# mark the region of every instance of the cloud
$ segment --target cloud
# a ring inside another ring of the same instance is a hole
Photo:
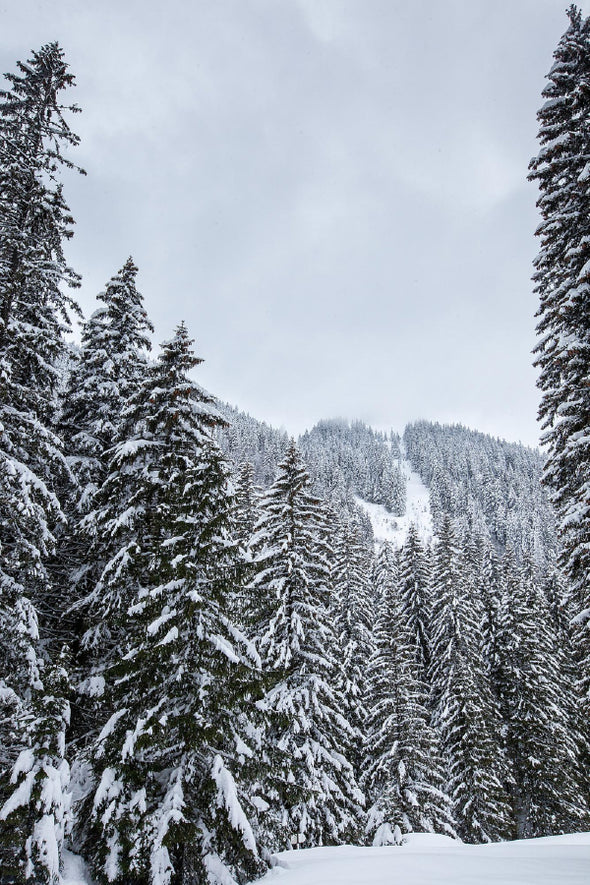
[[[328,414],[360,415],[388,427],[419,416],[459,419],[480,414],[500,434],[534,441],[537,393],[530,361],[534,306],[529,279],[535,221],[534,188],[526,183],[526,166],[535,149],[535,112],[553,48],[566,23],[561,0],[521,0],[514,4],[381,0],[196,0],[102,2],[21,0],[4,11],[0,61],[7,71],[29,48],[59,37],[79,83],[75,98],[85,111],[74,123],[83,139],[77,158],[88,170],[88,179],[67,178],[65,191],[79,225],[67,255],[84,276],[82,303],[90,311],[95,295],[131,252],[140,265],[140,282],[160,340],[184,317],[205,359],[201,380],[214,392],[266,419],[298,428]]]

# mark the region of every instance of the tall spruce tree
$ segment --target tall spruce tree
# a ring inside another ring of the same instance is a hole
[[[42,684],[33,692],[26,714],[21,723],[26,743],[13,768],[11,775],[12,792],[0,809],[0,827],[16,832],[18,838],[2,858],[2,880],[10,883],[31,881],[40,885],[61,885],[61,851],[70,820],[69,766],[65,758],[65,735],[70,716],[70,707],[67,697],[69,690],[67,673],[60,660],[57,665],[49,667]]]
[[[79,142],[66,120],[66,112],[78,109],[61,105],[62,92],[74,84],[60,48],[56,43],[44,46],[25,63],[18,63],[18,73],[5,75],[10,87],[0,91],[0,352],[0,661],[0,694],[9,715],[0,714],[0,802],[6,810],[12,790],[9,780],[12,762],[37,746],[26,723],[35,717],[36,699],[44,690],[47,651],[52,634],[46,629],[58,601],[48,566],[55,544],[55,528],[64,520],[56,493],[57,477],[68,472],[60,441],[53,428],[56,392],[59,381],[59,363],[65,348],[62,332],[69,326],[68,310],[78,310],[66,287],[78,286],[78,277],[66,264],[62,243],[72,235],[73,221],[63,197],[59,170],[74,167],[63,151]],[[38,844],[38,816],[31,804],[31,812],[22,816],[22,827],[2,827],[0,834],[0,867],[13,870],[14,857],[18,858],[17,882],[33,876],[23,845]],[[55,818],[54,844],[60,849],[60,825]],[[59,856],[51,869],[59,869]]]
[[[106,564],[93,594],[91,610],[110,625],[118,643],[104,672],[107,707],[114,711],[91,749],[97,783],[84,833],[86,849],[99,882],[160,885],[208,882],[214,885],[251,878],[264,869],[249,820],[253,807],[242,777],[245,760],[254,756],[247,725],[258,681],[256,653],[224,614],[236,575],[237,548],[230,538],[232,500],[227,467],[212,434],[220,419],[209,396],[187,375],[197,364],[186,329],[182,324],[127,405],[105,482],[96,495],[94,556]]]
[[[72,477],[62,494],[69,526],[59,534],[55,571],[59,573],[65,610],[62,622],[73,638],[74,655],[72,664],[77,676],[78,697],[74,709],[72,732],[77,739],[97,725],[94,714],[100,701],[85,696],[95,694],[97,686],[92,670],[105,650],[99,636],[104,625],[85,623],[84,610],[78,605],[96,582],[105,563],[97,560],[92,552],[94,523],[83,519],[92,509],[94,495],[106,478],[111,448],[115,440],[127,401],[137,390],[144,379],[148,365],[145,352],[151,349],[149,334],[153,329],[136,286],[137,268],[131,256],[98,296],[103,305],[94,312],[83,326],[81,348],[71,365],[68,379],[61,396],[61,411],[59,427]]]
[[[338,520],[334,514],[332,523],[337,530],[333,542],[332,572],[333,600],[331,607],[337,634],[337,648],[342,664],[341,690],[346,702],[346,716],[354,731],[354,737],[350,745],[350,756],[358,775],[362,762],[363,738],[366,729],[367,711],[367,670],[373,651],[373,635],[376,612],[375,591],[371,584],[372,554],[363,540],[358,526],[351,519]]]
[[[330,610],[330,552],[325,512],[310,491],[310,477],[293,442],[280,465],[277,478],[261,502],[263,511],[252,546],[259,571],[251,583],[252,625],[264,668],[270,682],[264,699],[268,715],[266,745],[273,771],[267,790],[271,811],[287,835],[300,833],[307,846],[341,843],[353,839],[360,829],[362,795],[357,785],[352,763],[345,752],[355,734],[343,714],[347,705],[338,687],[341,682],[341,669],[337,660],[337,642]]]
[[[118,273],[112,277],[98,298],[103,304],[84,324],[79,358],[74,364],[63,397],[60,425],[70,463],[80,488],[78,508],[82,513],[90,509],[93,493],[104,481],[107,467],[106,450],[111,447],[116,436],[123,409],[129,397],[134,394],[145,375],[147,364],[145,353],[151,349],[149,333],[154,331],[135,283],[138,269],[130,256]]]
[[[483,535],[475,540],[475,559],[471,564],[469,578],[470,584],[469,591],[473,598],[479,600],[482,619],[481,624],[481,653],[486,675],[496,696],[498,692],[498,631],[499,611],[502,593],[502,571],[498,557],[490,540]]]
[[[400,557],[399,575],[400,587],[400,596],[404,612],[404,618],[413,638],[420,678],[425,679],[430,663],[430,624],[432,603],[430,597],[430,572],[428,556],[420,539],[416,526],[411,523]]]
[[[462,561],[452,523],[448,516],[443,518],[435,549],[432,588],[432,653],[430,673],[434,711],[433,723],[441,735],[442,748],[449,770],[448,791],[453,801],[458,833],[464,841],[474,843],[495,841],[511,837],[513,833],[512,812],[507,791],[511,779],[500,738],[501,730],[500,714],[481,660],[480,614],[474,600],[468,598]]]
[[[366,832],[374,845],[401,844],[404,835],[411,832],[434,832],[455,836],[451,801],[445,792],[446,773],[440,756],[437,738],[429,723],[430,714],[427,708],[427,691],[416,664],[416,640],[409,626],[400,593],[399,583],[393,567],[390,548],[384,544],[379,555],[379,596],[381,600],[375,634],[375,650],[369,666],[369,717],[366,732],[366,755],[362,784],[367,794],[368,808]]]
[[[257,568],[252,561],[251,546],[256,525],[260,516],[259,500],[262,492],[254,483],[254,467],[250,462],[246,461],[240,465],[234,480],[235,488],[235,505],[233,509],[233,536],[240,549],[243,569],[243,579],[238,584],[237,592],[232,595],[231,604],[234,620],[243,629],[248,630],[250,603],[248,585]]]
[[[503,593],[499,614],[497,646],[500,702],[505,725],[504,732],[507,751],[512,762],[513,782],[513,800],[518,838],[526,838],[586,829],[588,823],[588,814],[579,766],[579,737],[575,733],[573,704],[574,690],[562,665],[558,635],[551,618],[546,598],[540,589],[531,570],[521,568],[509,548],[503,560]]]
[[[235,526],[235,537],[244,550],[248,550],[254,533],[254,529],[259,517],[259,509],[258,504],[260,493],[255,484],[254,477],[254,466],[247,461],[241,464],[235,481],[236,493],[236,503],[234,520]]]
[[[541,237],[541,250],[535,262],[534,283],[539,300],[537,333],[539,340],[535,350],[542,398],[539,413],[547,449],[547,461],[544,480],[550,488],[559,515],[563,563],[577,597],[576,644],[582,702],[586,720],[590,717],[590,511],[588,504],[588,488],[590,472],[590,439],[587,432],[590,421],[590,390],[588,384],[590,361],[590,140],[590,23],[575,5],[568,9],[569,26],[558,44],[543,96],[546,100],[538,113],[540,152],[531,163],[530,178],[538,182],[540,193],[538,204],[542,219],[536,233]]]

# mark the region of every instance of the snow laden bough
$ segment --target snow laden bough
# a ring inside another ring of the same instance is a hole
[[[256,755],[256,698],[261,663],[257,653],[229,618],[230,598],[239,593],[238,550],[230,535],[232,497],[226,464],[210,433],[218,419],[210,397],[186,375],[197,362],[185,327],[181,325],[126,407],[119,440],[114,446],[106,480],[95,496],[95,510],[85,519],[96,561],[103,563],[100,574],[85,603],[90,635],[96,636],[99,623],[108,622],[105,644],[99,651],[94,677],[103,677],[105,708],[115,711],[88,750],[97,786],[79,811],[79,843],[99,883],[170,885],[179,882],[227,885],[255,878],[269,866],[259,855],[250,821],[256,816],[253,759]]]
[[[29,881],[41,885],[61,885],[60,858],[64,839],[71,823],[70,809],[71,799],[69,789],[70,769],[65,757],[65,731],[70,719],[70,707],[65,698],[68,686],[66,670],[56,665],[35,691],[23,723],[26,745],[19,755],[13,768],[10,781],[14,789],[0,809],[0,834],[18,833],[23,834],[13,851],[3,850],[3,858],[2,881]]]

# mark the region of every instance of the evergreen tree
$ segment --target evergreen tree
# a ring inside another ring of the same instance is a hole
[[[94,312],[83,327],[81,348],[71,367],[61,399],[60,432],[65,444],[66,455],[73,479],[64,489],[63,498],[69,527],[60,533],[54,572],[59,575],[62,588],[64,615],[61,623],[71,634],[79,696],[75,705],[72,731],[77,740],[98,725],[96,708],[103,702],[96,699],[98,684],[92,671],[105,649],[100,639],[103,624],[97,624],[99,636],[84,619],[84,609],[78,604],[95,584],[105,563],[97,560],[92,552],[94,523],[83,519],[92,509],[94,495],[106,478],[110,450],[117,436],[122,414],[130,396],[136,392],[147,371],[146,351],[152,347],[148,335],[152,328],[136,285],[137,268],[130,257],[98,297],[104,305]]]
[[[509,838],[512,834],[512,814],[506,789],[510,776],[500,741],[501,727],[500,715],[481,661],[479,627],[481,619],[473,600],[468,600],[462,563],[450,517],[444,518],[435,549],[432,591],[433,604],[432,623],[432,652],[430,674],[434,710],[433,723],[440,732],[443,750],[449,770],[448,792],[452,799],[459,836],[466,842],[487,842]]]
[[[300,833],[308,846],[340,843],[353,838],[359,828],[361,795],[357,786],[352,763],[342,750],[349,745],[354,731],[341,713],[347,706],[337,687],[341,679],[336,654],[337,644],[330,610],[330,553],[325,515],[318,500],[309,491],[310,479],[294,442],[279,466],[278,476],[262,501],[263,512],[254,540],[255,559],[259,570],[252,583],[253,625],[264,669],[271,680],[264,700],[268,713],[266,744],[273,771],[267,792],[273,814],[287,834]]]
[[[416,661],[420,678],[425,679],[430,663],[430,624],[432,603],[430,597],[430,574],[428,558],[414,524],[411,524],[400,557],[399,577],[400,585],[400,597],[404,614],[404,620],[411,634],[417,657]]]
[[[107,463],[104,453],[111,447],[116,436],[123,409],[128,399],[137,389],[145,374],[147,366],[145,351],[152,349],[148,333],[153,331],[136,284],[137,268],[131,256],[98,296],[104,306],[95,311],[83,327],[81,350],[64,392],[60,426],[72,468],[81,489],[81,498],[77,504],[83,512],[90,509],[93,492],[104,482]]]
[[[481,635],[482,642],[481,651],[486,674],[496,695],[498,691],[497,681],[498,677],[498,629],[499,611],[502,593],[502,581],[500,563],[493,547],[489,540],[482,536],[477,541],[476,559],[472,573],[472,579],[470,591],[473,598],[480,600],[480,607],[482,612]]]
[[[376,615],[376,622],[381,610],[381,605],[385,591],[389,588],[391,580],[394,578],[399,585],[399,568],[398,555],[388,542],[382,542],[373,561],[372,576],[372,580],[374,604]]]
[[[379,555],[379,595],[381,600],[375,634],[375,650],[369,666],[369,717],[366,741],[366,759],[363,780],[369,803],[366,831],[374,845],[400,844],[405,834],[412,832],[435,832],[455,836],[450,799],[445,793],[445,771],[438,749],[436,736],[429,724],[430,715],[426,707],[427,690],[416,671],[416,641],[407,624],[388,545],[383,545]]]
[[[539,412],[547,448],[547,460],[544,480],[551,490],[559,516],[563,564],[577,596],[576,647],[580,679],[580,691],[586,720],[590,713],[590,512],[587,504],[590,445],[587,429],[590,422],[590,396],[588,386],[588,368],[590,364],[590,204],[588,183],[590,179],[590,129],[587,122],[590,109],[590,23],[574,5],[568,9],[569,27],[559,42],[543,96],[546,100],[538,114],[540,153],[531,163],[530,179],[538,181],[540,192],[538,204],[542,219],[537,231],[541,239],[541,251],[535,262],[535,290],[539,298],[536,356],[542,399]]]
[[[233,536],[241,551],[242,573],[242,579],[237,584],[237,589],[231,600],[231,610],[236,624],[246,631],[249,629],[250,612],[251,606],[248,586],[253,576],[256,572],[256,566],[252,561],[251,545],[253,540],[255,528],[260,516],[260,508],[259,503],[262,492],[254,483],[254,466],[247,461],[241,464],[234,480],[235,488],[235,505],[233,509]]]
[[[507,751],[511,759],[514,779],[513,796],[518,838],[526,838],[580,830],[588,826],[588,811],[582,796],[580,772],[578,766],[578,748],[570,705],[573,697],[573,688],[562,668],[557,635],[553,627],[546,600],[530,571],[526,574],[521,571],[512,553],[509,549],[503,560],[504,591],[500,608],[498,645],[500,700],[504,719]]]
[[[69,325],[68,309],[78,309],[63,287],[78,285],[78,277],[66,264],[62,243],[72,235],[72,220],[59,183],[60,168],[73,166],[62,150],[79,142],[63,116],[68,109],[61,104],[61,93],[74,83],[58,44],[48,44],[18,66],[18,73],[6,75],[10,87],[0,92],[0,363],[0,661],[0,694],[9,715],[0,714],[0,804],[6,812],[16,801],[9,781],[11,768],[33,739],[19,725],[31,717],[48,676],[45,651],[53,637],[46,627],[59,603],[48,567],[55,543],[55,531],[64,518],[55,492],[59,476],[68,473],[60,441],[53,429],[56,393],[59,382],[59,363],[66,350],[62,333]],[[23,828],[4,827],[0,844],[0,867],[13,868],[14,857],[22,859],[22,845],[32,846],[31,863],[43,868],[38,815],[40,808],[37,793],[30,792],[31,809],[22,816]],[[60,824],[55,816],[54,838],[44,829],[43,839],[60,847]],[[52,697],[48,683],[44,690]]]
[[[333,601],[331,607],[336,630],[337,648],[342,665],[342,677],[340,687],[346,702],[346,716],[355,733],[350,746],[350,757],[358,773],[361,765],[363,737],[366,728],[367,710],[367,670],[373,651],[373,635],[375,616],[374,588],[370,584],[372,555],[363,542],[358,528],[349,518],[341,520],[333,542],[332,573]],[[334,513],[331,520],[334,527],[338,526],[338,520]]]
[[[2,881],[21,883],[33,881],[39,885],[61,885],[61,850],[69,819],[70,804],[69,783],[69,766],[65,759],[65,732],[69,723],[70,707],[66,699],[69,692],[67,671],[60,664],[51,668],[41,685],[35,690],[23,722],[18,722],[25,734],[26,746],[21,752],[12,770],[11,783],[15,788],[0,810],[0,823],[6,822],[1,832],[16,831],[18,842],[0,837],[0,843],[4,843],[2,867]]]
[[[177,885],[181,883],[245,881],[264,869],[249,820],[250,801],[241,778],[244,759],[253,755],[244,726],[257,684],[255,652],[227,618],[227,600],[236,576],[237,549],[230,537],[232,499],[230,493],[228,469],[211,433],[220,419],[209,396],[187,376],[197,363],[185,328],[182,324],[127,405],[105,482],[96,495],[94,557],[106,563],[90,602],[95,615],[110,624],[118,644],[104,673],[107,685],[106,701],[113,713],[93,746],[92,759],[97,781],[84,842],[99,882]]]
[[[254,466],[247,460],[240,465],[235,484],[236,488],[236,503],[234,519],[236,540],[244,550],[248,549],[254,533],[254,529],[259,517],[259,508],[258,504],[259,492],[254,483]]]

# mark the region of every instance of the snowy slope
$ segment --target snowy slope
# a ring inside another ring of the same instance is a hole
[[[443,836],[417,834],[409,837],[406,845],[375,848],[348,846],[282,852],[278,857],[280,866],[273,869],[260,881],[262,885],[587,885],[590,880],[590,833],[476,846],[457,843]]]
[[[400,464],[401,471],[407,479],[407,495],[406,512],[404,516],[397,517],[388,512],[383,506],[367,502],[360,498],[355,498],[356,502],[367,514],[370,518],[376,542],[388,541],[396,549],[404,544],[411,523],[415,525],[421,538],[424,542],[431,542],[433,533],[432,517],[429,500],[429,491],[417,473],[412,470],[409,462],[404,458]]]

